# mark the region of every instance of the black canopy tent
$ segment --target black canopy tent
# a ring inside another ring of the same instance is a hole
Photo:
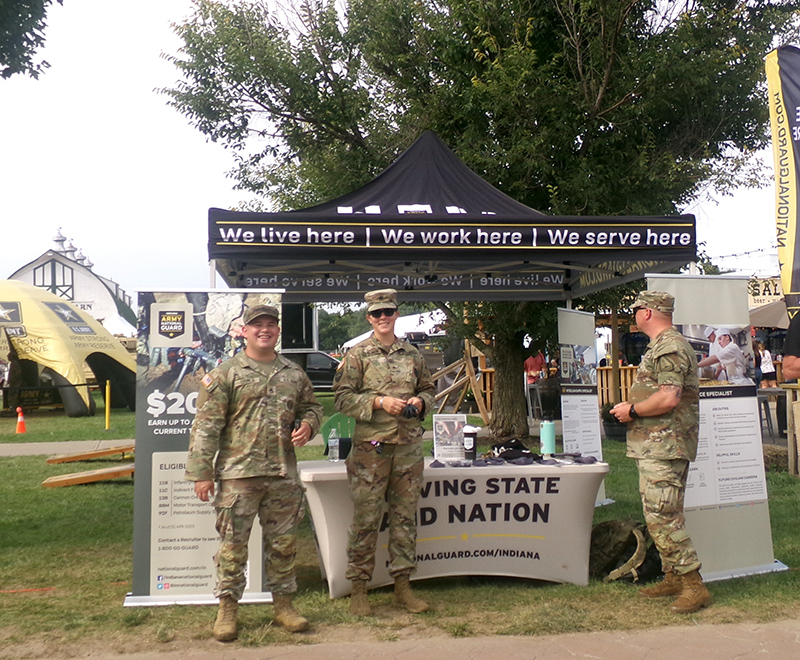
[[[213,208],[209,210],[209,257],[229,286],[245,288],[284,288],[284,302],[361,301],[365,291],[387,285],[402,291],[405,300],[567,300],[639,278],[648,272],[663,272],[696,259],[695,221],[693,216],[548,216],[515,201],[472,172],[434,133],[427,131],[381,174],[360,189],[329,202],[301,210],[277,213],[236,212]]]

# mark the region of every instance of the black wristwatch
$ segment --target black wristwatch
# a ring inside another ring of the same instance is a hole
[[[635,419],[639,418],[639,414],[635,411],[635,406],[633,403],[630,407],[629,411],[629,415],[631,419]]]

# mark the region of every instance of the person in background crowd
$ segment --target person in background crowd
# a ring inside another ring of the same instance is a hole
[[[542,377],[542,372],[547,373],[547,361],[541,350],[539,350],[536,356],[530,356],[525,360],[524,367],[527,377],[527,382],[530,384],[534,383]]]
[[[293,607],[292,598],[296,588],[295,565],[297,528],[303,517],[303,491],[297,479],[295,448],[304,446],[319,429],[323,411],[314,394],[310,380],[300,367],[277,353],[275,349],[280,333],[278,309],[268,305],[256,305],[245,312],[241,331],[246,348],[204,376],[197,404],[197,414],[192,427],[185,479],[194,482],[195,495],[205,503],[215,494],[216,527],[221,542],[215,558],[218,580],[213,594],[220,599],[218,613],[212,633],[218,641],[231,641],[237,638],[238,606],[245,588],[249,537],[256,514],[261,524],[265,562],[266,588],[272,593],[276,623],[293,633],[307,630],[309,623]]]
[[[778,387],[777,380],[776,369],[774,365],[770,351],[766,349],[763,343],[757,341],[757,351],[761,357],[760,364],[762,378],[760,387],[765,388],[773,388]]]
[[[700,575],[701,564],[685,525],[684,502],[690,462],[696,459],[699,428],[699,388],[698,367],[693,348],[673,325],[674,298],[671,294],[655,291],[642,291],[632,306],[635,324],[651,339],[630,389],[630,400],[618,404],[610,411],[621,422],[628,423],[627,440],[627,455],[636,460],[639,476],[639,487],[647,528],[659,552],[665,576],[662,581],[651,587],[640,589],[639,595],[649,598],[678,596],[671,606],[673,612],[685,614],[694,612],[709,605],[712,599]]]
[[[759,347],[763,347],[762,342],[755,341],[753,347],[753,357],[754,375],[753,379],[757,387],[759,387],[763,377],[761,366],[762,366],[762,355]]]
[[[351,348],[338,368],[333,384],[335,409],[356,419],[352,450],[346,460],[347,474],[354,507],[353,519],[349,532],[347,578],[352,584],[350,612],[357,616],[368,616],[371,612],[367,596],[367,583],[372,579],[379,528],[383,518],[384,502],[388,503],[389,549],[389,572],[395,582],[395,600],[413,614],[429,610],[428,603],[412,594],[409,575],[416,570],[416,511],[421,491],[423,470],[422,417],[435,406],[435,388],[423,356],[414,346],[397,338],[394,333],[398,312],[395,289],[385,289],[365,293],[368,320],[374,331],[370,337]]]

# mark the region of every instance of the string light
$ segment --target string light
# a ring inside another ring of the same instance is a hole
[[[713,261],[719,259],[737,258],[740,257],[768,252],[777,249],[777,243],[769,249],[763,248],[727,255],[721,255],[712,257],[708,257]]]

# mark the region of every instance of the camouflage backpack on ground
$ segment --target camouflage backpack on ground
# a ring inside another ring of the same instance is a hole
[[[619,580],[638,583],[646,582],[655,579],[662,574],[660,558],[644,524],[630,519],[601,522],[593,527],[591,537],[589,571],[591,577],[602,578],[604,582]]]

